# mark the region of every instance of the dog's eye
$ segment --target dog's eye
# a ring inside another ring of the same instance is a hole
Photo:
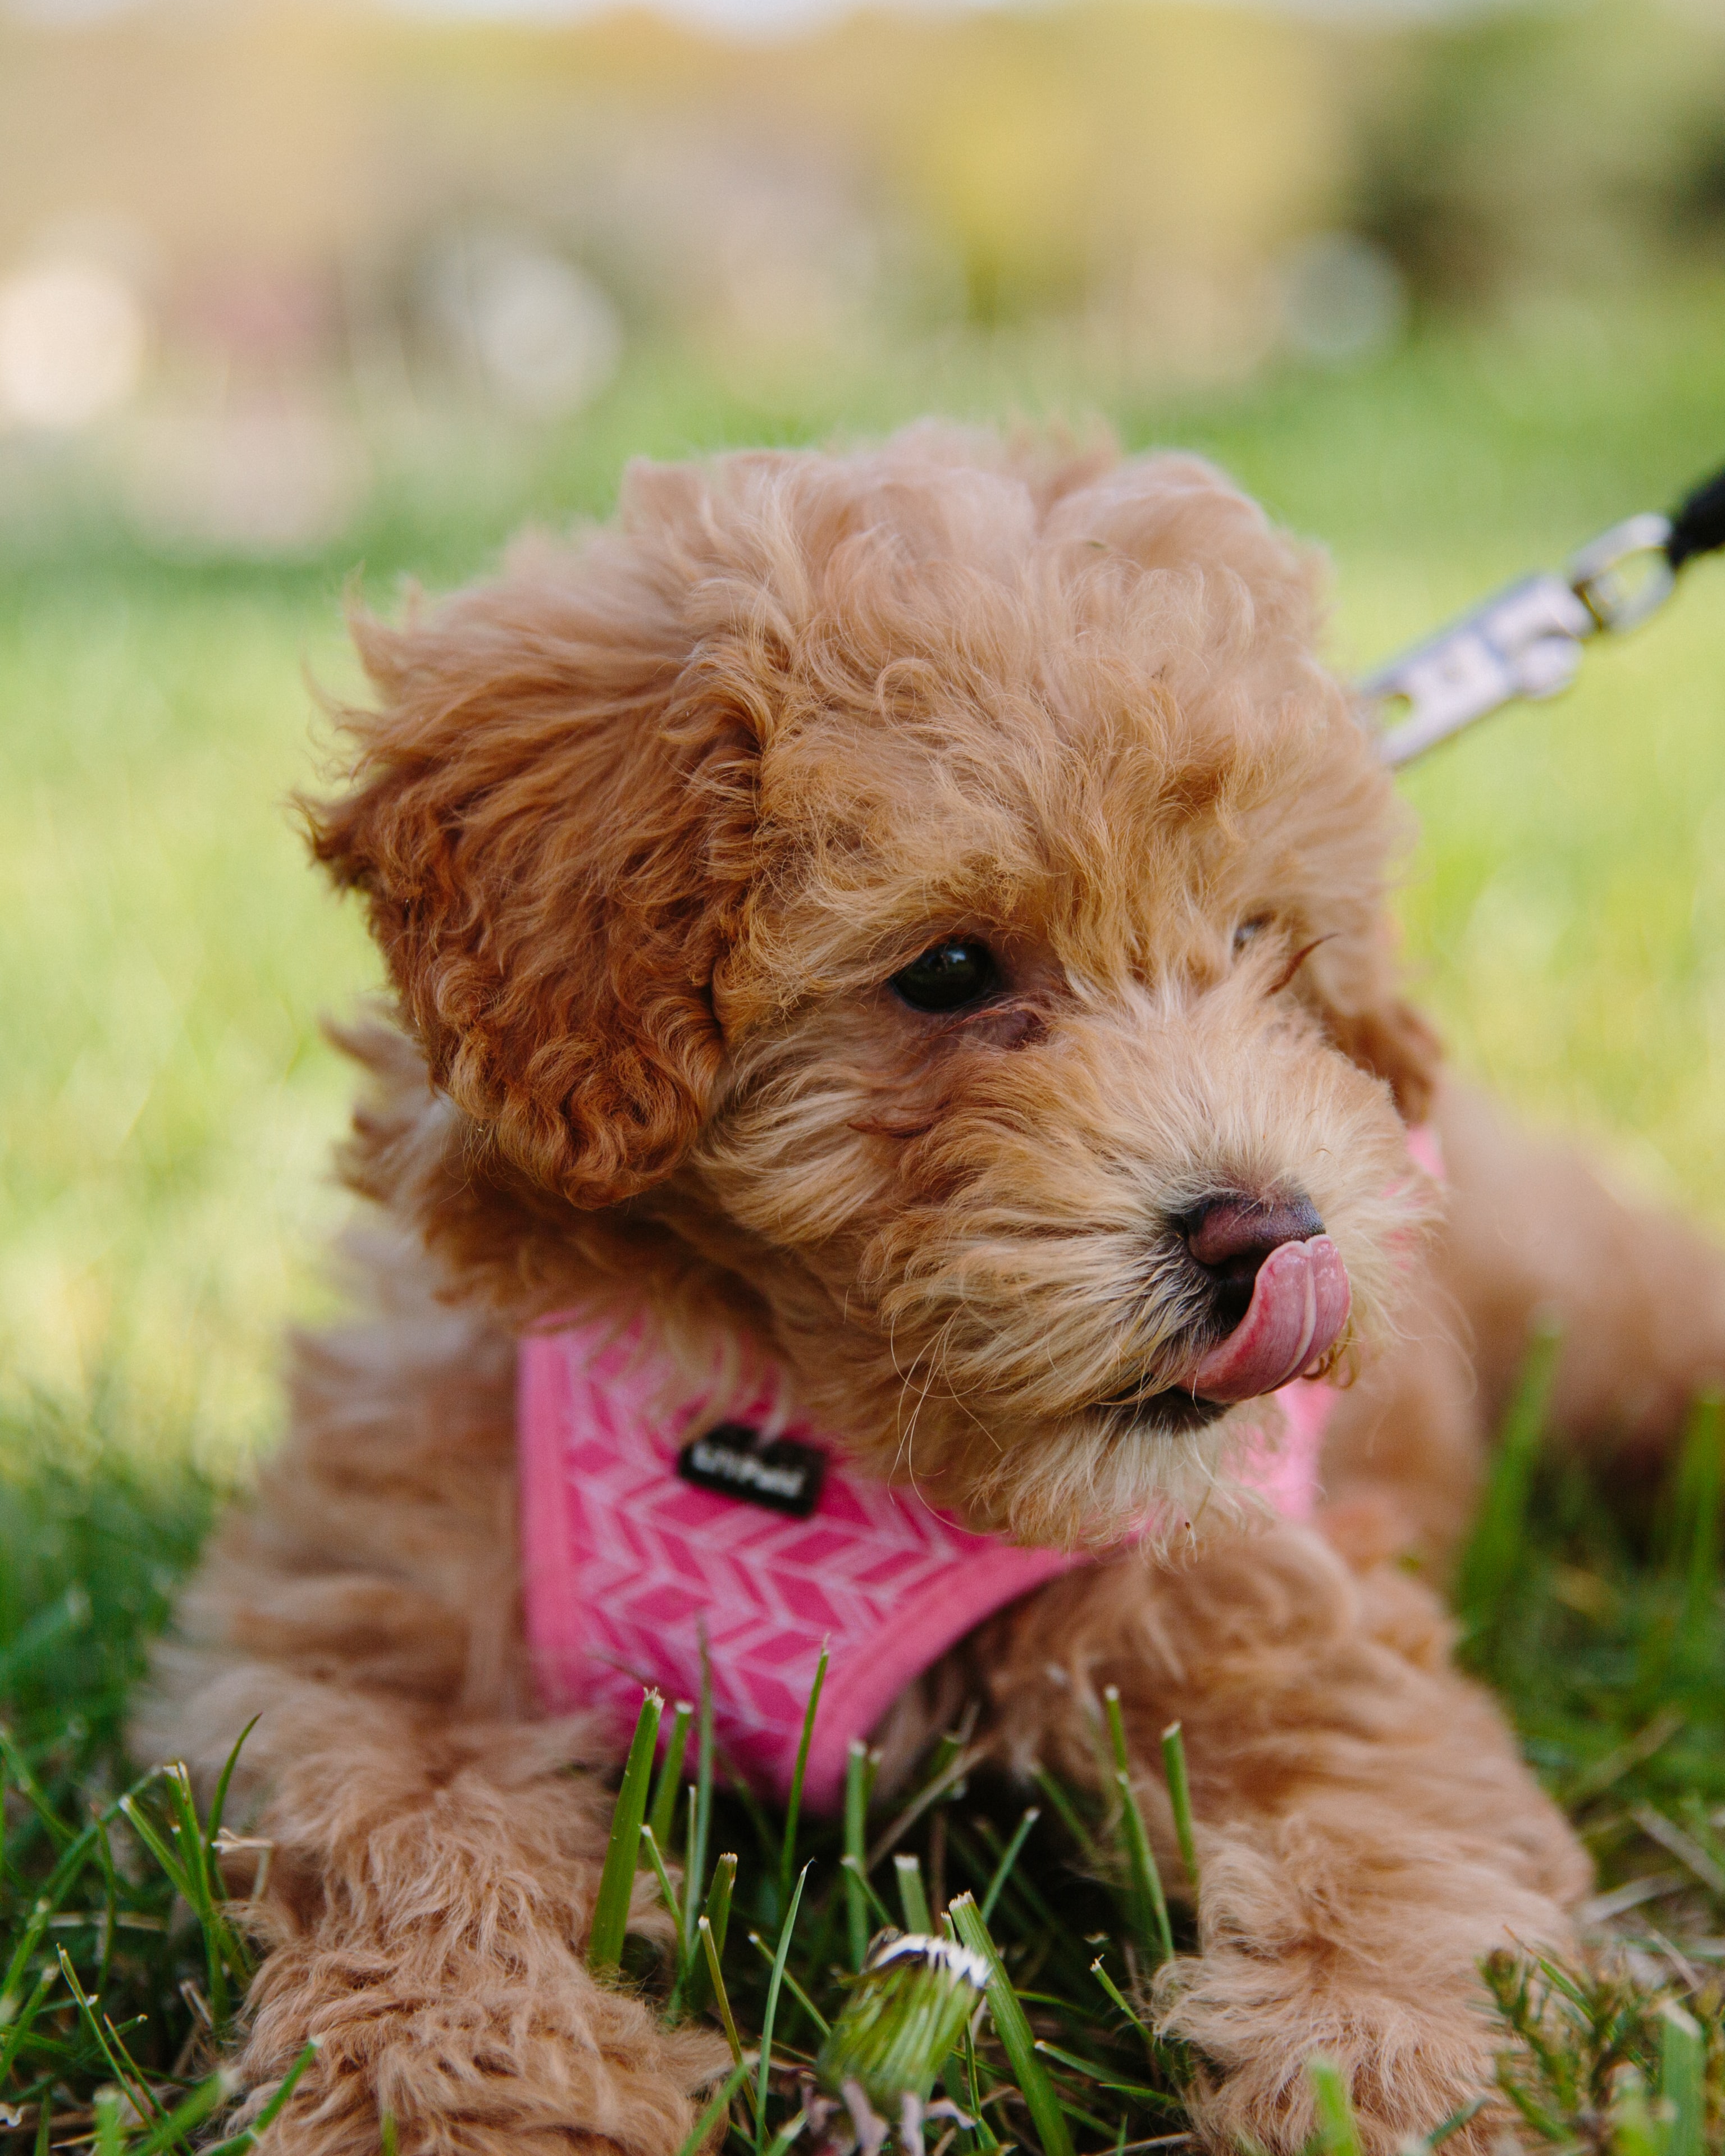
[[[955,1011],[985,995],[997,985],[999,976],[993,957],[986,945],[973,941],[953,941],[937,944],[891,978],[890,987],[912,1009],[930,1014]]]
[[[1234,956],[1239,956],[1256,937],[1270,925],[1271,916],[1267,914],[1260,914],[1250,917],[1240,922],[1235,930],[1233,938]]]

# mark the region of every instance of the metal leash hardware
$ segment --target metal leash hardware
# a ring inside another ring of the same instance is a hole
[[[1514,700],[1548,698],[1569,685],[1579,667],[1582,644],[1598,632],[1622,633],[1647,620],[1671,595],[1678,572],[1689,560],[1725,546],[1725,469],[1695,489],[1673,514],[1640,513],[1610,527],[1574,553],[1563,571],[1534,574],[1503,589],[1363,680],[1362,692],[1388,708],[1391,721],[1379,736],[1379,752],[1392,768],[1406,764],[1453,734]]]

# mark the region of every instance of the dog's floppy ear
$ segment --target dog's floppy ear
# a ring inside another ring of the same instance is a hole
[[[710,988],[747,881],[754,817],[755,742],[746,714],[709,680],[691,685],[686,602],[691,568],[673,549],[614,530],[572,549],[540,544],[514,557],[503,578],[393,630],[361,619],[355,633],[379,706],[342,717],[358,747],[344,795],[307,806],[313,850],[340,883],[366,893],[371,923],[435,1080],[512,1165],[578,1207],[599,1207],[633,1195],[670,1172],[696,1136],[723,1054]]]
[[[1423,1123],[1429,1115],[1442,1058],[1441,1040],[1434,1028],[1414,1007],[1393,996],[1376,1006],[1358,1012],[1325,1011],[1326,1022],[1338,1047],[1356,1064],[1389,1083],[1400,1116],[1411,1127]]]
[[[1426,1120],[1438,1081],[1443,1055],[1441,1040],[1430,1023],[1398,993],[1398,971],[1388,930],[1366,916],[1353,932],[1344,932],[1316,947],[1298,975],[1298,993],[1317,1014],[1336,1046],[1358,1065],[1389,1083],[1404,1122],[1413,1127]]]

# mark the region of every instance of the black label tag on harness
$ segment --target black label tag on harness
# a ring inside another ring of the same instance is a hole
[[[825,1455],[814,1448],[784,1438],[763,1445],[756,1430],[737,1423],[721,1423],[685,1445],[678,1455],[677,1472],[681,1478],[701,1488],[793,1517],[805,1517],[812,1514],[820,1493],[825,1467]]]

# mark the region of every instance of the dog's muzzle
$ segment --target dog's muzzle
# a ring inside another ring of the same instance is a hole
[[[1203,1278],[1210,1321],[1183,1370],[1172,1382],[1163,1374],[1153,1387],[1132,1387],[1101,1404],[1106,1408],[1153,1411],[1168,1429],[1202,1428],[1233,1404],[1276,1391],[1300,1377],[1321,1372],[1345,1331],[1351,1306],[1351,1289],[1344,1262],[1314,1207],[1303,1194],[1268,1197],[1231,1191],[1214,1197],[1183,1217],[1178,1224],[1194,1270]]]
[[[1199,1399],[1229,1404],[1262,1395],[1321,1367],[1343,1333],[1351,1307],[1351,1289],[1344,1262],[1305,1193],[1266,1194],[1233,1191],[1216,1194],[1180,1222],[1191,1260],[1205,1278],[1215,1317],[1230,1329],[1197,1357],[1179,1380],[1180,1388]]]
[[[1351,1309],[1351,1287],[1341,1254],[1330,1237],[1321,1233],[1304,1240],[1283,1242],[1271,1250],[1257,1269],[1246,1313],[1236,1327],[1199,1358],[1182,1385],[1200,1399],[1230,1404],[1272,1392],[1295,1378],[1319,1370],[1343,1334]]]

